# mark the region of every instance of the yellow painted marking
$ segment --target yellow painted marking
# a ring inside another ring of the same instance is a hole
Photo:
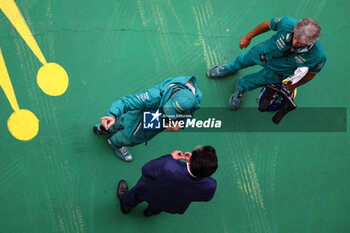
[[[173,4],[171,0],[167,0],[167,4],[170,8],[171,11],[177,20],[179,25],[182,26],[183,23],[182,22],[180,18],[177,14],[174,8]]]
[[[208,17],[208,19],[211,19],[211,16],[213,16],[213,10],[212,5],[210,0],[208,0],[205,4],[206,13]]]
[[[204,60],[206,61],[207,69],[208,69],[215,64],[219,64],[215,51],[206,43],[203,32],[204,32],[209,22],[208,23],[210,16],[208,19],[208,15],[210,14],[210,12],[208,13],[208,7],[211,7],[206,5],[204,9],[202,5],[197,7],[192,7],[192,8],[196,21],[200,44],[202,44]]]
[[[30,140],[36,136],[38,132],[39,128],[39,121],[35,114],[28,110],[19,108],[12,84],[8,73],[1,49],[0,50],[0,85],[9,101],[11,106],[14,111],[9,118],[7,122],[8,128],[10,132],[16,139],[24,141]]]
[[[203,55],[206,62],[207,68],[208,70],[211,66],[211,62],[208,54],[207,47],[204,37],[202,36],[201,25],[201,17],[199,11],[197,14],[197,11],[195,7],[192,7],[192,9],[194,13],[196,19],[197,29],[199,35],[199,39],[201,46],[202,44]]]
[[[255,166],[253,162],[251,161],[250,160],[249,164],[246,169],[243,170],[243,173],[241,177],[237,180],[237,184],[240,190],[248,197],[252,200],[259,206],[263,209],[265,209],[265,207],[262,195],[262,191],[260,187],[259,181],[255,170]]]
[[[68,76],[65,70],[59,65],[55,63],[48,63],[39,69],[37,76],[37,81],[38,85],[47,95],[56,96],[62,95],[66,90],[68,87],[69,81]]]
[[[3,57],[1,47],[0,50],[0,86],[3,90],[10,103],[11,106],[14,111],[18,111],[19,109],[18,103],[16,98],[12,84],[8,74],[7,68]]]
[[[66,71],[59,65],[55,63],[48,63],[38,45],[21,13],[14,0],[0,0],[0,8],[12,24],[35,55],[43,65],[39,70],[37,76],[37,82],[42,91],[48,95],[55,96],[61,95],[65,92],[68,87],[69,80]]]
[[[25,109],[20,109],[20,110],[13,113],[12,113],[7,122],[8,128],[11,133],[15,138],[19,140],[26,141],[30,140],[36,136],[38,132],[39,128],[39,121],[38,119],[33,112],[30,111]]]
[[[252,186],[252,190],[255,198],[254,198],[257,204],[259,204],[262,209],[265,209],[265,206],[263,201],[262,192],[255,168],[255,165],[251,160],[247,169],[249,177],[250,182],[251,180]]]
[[[23,17],[14,0],[0,0],[0,8],[4,13],[11,23],[15,28],[30,48],[40,61],[44,66],[47,62],[32,34],[26,22]]]
[[[144,6],[140,0],[138,0],[138,3],[139,13],[141,17],[142,21],[144,27],[147,27],[148,26],[147,21],[145,15],[145,10]]]

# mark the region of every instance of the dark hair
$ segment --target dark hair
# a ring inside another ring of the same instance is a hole
[[[216,152],[214,148],[211,146],[203,146],[205,147],[200,147],[200,148],[193,151],[190,160],[190,170],[192,174],[198,178],[202,178],[211,176],[217,169],[218,168]]]

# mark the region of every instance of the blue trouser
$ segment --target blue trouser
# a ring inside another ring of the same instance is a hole
[[[115,122],[107,131],[114,134],[110,137],[110,140],[113,144],[119,148],[125,146],[132,146],[138,144],[131,141],[130,140],[130,139],[126,137],[124,130],[124,115],[120,116],[122,117],[118,117]]]
[[[149,182],[143,176],[139,179],[138,183],[123,196],[121,201],[123,210],[127,212],[131,211],[132,209],[142,202],[145,201],[144,196],[145,195],[150,192],[150,186],[152,185],[148,185]],[[160,213],[162,211],[153,207],[149,204],[146,210],[146,212],[150,215],[156,215]]]
[[[238,87],[242,92],[248,90],[250,91],[267,84],[281,83],[280,75],[275,73],[271,70],[265,67],[261,71],[251,74],[245,76],[239,80]],[[255,65],[264,65],[260,60],[260,55],[255,52],[253,47],[251,50],[246,53],[240,55],[230,63],[230,64],[226,67],[234,73],[241,69],[247,68],[247,67]]]

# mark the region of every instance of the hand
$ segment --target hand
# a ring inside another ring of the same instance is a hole
[[[167,127],[168,125],[167,131],[170,132],[175,132],[179,130],[181,128],[179,124],[175,125],[177,126],[172,126],[170,128],[168,124]]]
[[[115,118],[111,116],[105,116],[101,118],[101,122],[105,129],[108,130],[115,122]]]
[[[183,159],[183,155],[182,151],[178,150],[174,150],[171,154],[172,156],[175,160],[179,160]]]
[[[290,84],[292,83],[290,82],[286,84],[284,84],[284,86],[285,88],[292,93],[293,93],[295,89],[294,85]]]
[[[188,163],[189,162],[192,155],[193,154],[189,152],[185,152],[183,156],[183,159]]]
[[[248,35],[248,34],[244,36],[243,36],[240,41],[239,47],[240,49],[245,48],[247,48],[249,45],[251,41],[251,39]]]

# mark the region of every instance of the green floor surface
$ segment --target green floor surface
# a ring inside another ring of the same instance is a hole
[[[349,18],[350,2],[342,0],[295,0],[238,1],[234,0],[113,0],[98,1],[66,0],[15,0],[47,61],[59,63],[68,73],[70,82],[67,92],[57,97],[47,96],[36,84],[36,75],[41,64],[2,12],[0,14],[0,44],[19,105],[35,113],[40,122],[39,134],[31,140],[24,142],[15,139],[8,130],[6,122],[13,111],[4,93],[0,91],[0,212],[0,232],[9,233],[87,232],[106,233],[160,232],[227,233],[350,233],[349,209],[350,173],[350,136],[348,132],[328,132],[289,132],[162,133],[149,143],[131,148],[135,160],[128,164],[116,158],[103,137],[93,135],[92,128],[114,100],[125,95],[139,92],[159,83],[166,78],[194,74],[204,95],[201,107],[228,107],[228,100],[237,78],[259,69],[255,67],[244,70],[234,77],[221,80],[209,80],[204,73],[210,66],[229,62],[242,51],[238,47],[240,38],[260,23],[277,16],[312,17],[322,25],[321,41],[327,54],[326,67],[310,83],[300,88],[296,101],[299,107],[349,107],[348,87],[350,83],[346,72],[350,48],[347,39],[350,35]],[[207,203],[193,203],[184,215],[172,215],[163,213],[156,217],[144,218],[142,214],[144,203],[127,215],[121,214],[115,193],[118,179],[125,178],[131,186],[137,182],[143,165],[150,160],[176,149],[191,151],[197,144],[214,146],[218,152],[219,168],[214,177],[218,183],[217,193],[212,201]],[[256,100],[259,90],[247,94],[244,107],[257,107]],[[269,32],[253,39],[253,45],[270,37],[273,33]],[[240,112],[232,112],[232,122]]]

